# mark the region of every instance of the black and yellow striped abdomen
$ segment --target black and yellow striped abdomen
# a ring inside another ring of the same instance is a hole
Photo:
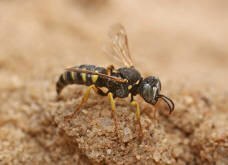
[[[64,87],[70,84],[83,84],[89,86],[93,84],[98,87],[102,87],[105,86],[105,81],[107,81],[103,78],[98,76],[99,75],[94,75],[89,73],[73,72],[66,71],[60,75],[59,79],[56,84],[56,90],[58,95],[59,95]],[[104,74],[108,74],[107,73],[106,69],[102,67],[98,67],[94,65],[81,65],[79,66],[75,66],[75,68],[78,68],[95,72]]]

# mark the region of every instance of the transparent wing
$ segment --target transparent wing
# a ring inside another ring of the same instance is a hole
[[[108,44],[105,47],[105,52],[107,55],[112,57],[116,62],[125,66],[126,67],[132,67],[133,65],[132,59],[129,50],[128,45],[128,41],[126,32],[124,27],[120,24],[116,24],[112,26],[111,26],[110,30],[108,34],[109,40]]]
[[[113,80],[117,82],[126,83],[129,81],[127,79],[123,79],[116,77],[100,73],[99,73],[92,71],[84,69],[82,69],[73,67],[71,68],[67,68],[64,70],[72,72],[84,73],[87,73],[100,76],[101,77]]]

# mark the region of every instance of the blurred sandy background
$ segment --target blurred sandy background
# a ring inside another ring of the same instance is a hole
[[[205,86],[219,94],[224,93],[227,97],[228,67],[228,0],[210,1],[172,1],[164,0],[160,1],[112,0],[49,0],[45,1],[39,0],[34,1],[24,0],[0,0],[0,113],[1,127],[0,138],[2,142],[0,149],[4,155],[0,155],[0,160],[9,160],[18,157],[14,164],[27,160],[38,153],[47,163],[50,157],[60,164],[65,164],[51,154],[59,152],[62,157],[71,159],[68,149],[61,148],[62,144],[61,138],[57,140],[61,149],[53,147],[54,152],[48,152],[44,150],[50,147],[49,141],[42,140],[56,137],[45,133],[55,130],[54,126],[44,131],[40,125],[44,120],[45,126],[50,125],[44,116],[47,109],[51,109],[48,102],[56,97],[55,88],[55,83],[58,77],[65,67],[83,64],[95,64],[101,66],[107,66],[112,63],[102,51],[102,47],[106,40],[107,32],[110,26],[118,21],[125,26],[128,35],[130,51],[135,62],[135,66],[145,75],[158,75],[164,85],[163,93],[173,95],[177,92],[169,88],[169,83],[176,87],[183,86],[199,90]],[[43,114],[39,116],[34,118],[34,113]],[[226,111],[222,107],[221,117]],[[26,153],[30,156],[25,157]]]
[[[25,78],[32,79],[31,76],[38,78],[43,76],[53,78],[53,74],[58,75],[64,67],[79,64],[94,64],[105,66],[111,63],[105,56],[101,49],[106,37],[108,28],[114,23],[119,22],[123,24],[127,31],[129,40],[130,50],[135,62],[136,67],[143,73],[159,76],[162,81],[168,79],[178,83],[180,80],[187,79],[189,84],[192,81],[203,83],[205,82],[217,85],[220,88],[226,88],[228,68],[228,22],[227,18],[228,12],[228,4],[226,0],[214,1],[145,1],[127,0],[123,1],[93,0],[68,0],[60,1],[53,0],[45,1],[28,1],[24,0],[16,1],[12,1],[0,0],[0,59],[1,75],[7,76],[1,81],[8,81],[16,74],[22,81]]]

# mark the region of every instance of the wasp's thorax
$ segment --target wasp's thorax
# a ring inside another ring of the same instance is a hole
[[[158,77],[155,77],[151,76],[146,78],[140,83],[139,88],[139,93],[144,100],[149,103],[153,105],[155,105],[158,99],[158,95],[161,89],[161,83]]]

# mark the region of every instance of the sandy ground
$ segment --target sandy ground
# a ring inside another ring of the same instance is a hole
[[[212,1],[153,1],[119,0],[113,1],[109,0],[70,0],[58,1],[50,0],[45,2],[40,0],[32,1],[21,0],[17,1],[0,0],[0,143],[0,164],[122,164],[210,164],[223,165],[228,164],[228,102],[227,76],[228,72],[228,23],[227,19],[228,9],[228,4],[226,0]],[[112,63],[102,51],[102,46],[106,42],[107,32],[110,26],[117,22],[123,23],[127,31],[130,49],[137,69],[144,75],[154,75],[160,77],[162,84],[162,92],[174,100],[176,107],[173,115],[167,115],[168,109],[164,104],[158,103],[157,107],[159,111],[157,123],[153,119],[153,108],[145,103],[142,99],[138,98],[142,111],[143,138],[137,138],[138,130],[135,113],[129,105],[129,99],[116,99],[119,126],[117,138],[113,131],[113,123],[108,99],[92,93],[90,98],[77,117],[68,121],[63,120],[64,116],[73,111],[74,107],[79,104],[82,95],[86,88],[82,86],[70,86],[63,90],[61,101],[56,101],[55,83],[65,67],[83,64],[93,64],[101,66],[107,66]]]

